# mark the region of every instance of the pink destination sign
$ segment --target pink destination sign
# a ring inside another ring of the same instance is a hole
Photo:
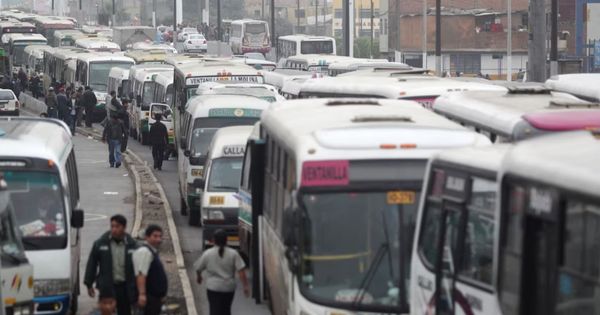
[[[346,159],[341,161],[309,161],[303,163],[301,186],[345,186],[349,184],[349,175],[348,171],[349,167],[349,163]]]

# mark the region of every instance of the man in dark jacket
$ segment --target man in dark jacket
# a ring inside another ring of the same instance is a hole
[[[121,145],[123,138],[127,137],[127,132],[123,124],[116,116],[112,116],[108,121],[104,129],[103,134],[102,140],[104,143],[108,142],[109,152],[109,161],[110,167],[114,167],[119,168],[121,165]]]
[[[149,133],[150,143],[152,146],[152,152],[154,163],[154,169],[161,170],[164,157],[164,153],[167,145],[168,145],[168,131],[165,125],[161,121],[162,115],[157,113],[154,117],[156,122],[151,126]]]
[[[81,101],[83,106],[85,110],[85,121],[86,127],[91,128],[92,126],[92,120],[93,112],[97,103],[98,102],[94,92],[92,90],[89,86],[87,86],[85,92],[83,93]]]
[[[110,218],[111,230],[103,234],[99,239],[94,242],[87,264],[85,274],[84,283],[87,287],[89,296],[93,298],[97,295],[94,286],[98,290],[99,306],[102,315],[112,315],[116,309],[118,315],[131,315],[131,305],[136,302],[136,297],[135,276],[133,266],[132,254],[137,248],[137,243],[130,235],[125,232],[127,221],[125,217],[121,215],[116,215]]]
[[[54,91],[54,88],[50,87],[47,94],[45,98],[45,104],[47,108],[47,114],[49,118],[58,118],[58,104],[57,97]]]
[[[57,101],[58,117],[59,119],[64,121],[65,123],[69,124],[69,100],[66,95],[64,89],[60,88],[56,97]]]

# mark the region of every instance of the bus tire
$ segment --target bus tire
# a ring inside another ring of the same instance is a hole
[[[181,215],[186,216],[188,215],[187,206],[185,201],[182,196],[181,198],[180,196],[180,209]]]

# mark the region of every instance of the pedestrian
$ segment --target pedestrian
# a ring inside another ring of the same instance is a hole
[[[57,97],[54,91],[54,87],[49,87],[48,92],[45,98],[45,104],[47,108],[47,113],[49,118],[58,118],[58,104]]]
[[[84,107],[82,103],[83,91],[83,87],[79,87],[77,90],[76,95],[77,102],[76,103],[77,115],[76,122],[76,126],[80,127],[82,126],[83,114]]]
[[[128,109],[129,105],[129,101],[127,98],[123,98],[122,101],[122,106],[121,110],[119,114],[119,118],[123,124],[128,135],[127,136],[123,138],[121,146],[121,152],[125,152],[127,149],[128,140],[128,136],[131,131],[129,117]]]
[[[143,315],[159,315],[166,296],[168,291],[168,279],[162,263],[160,259],[158,250],[162,240],[163,232],[161,227],[157,225],[149,225],[145,231],[145,244],[139,247],[133,254],[133,258],[138,294],[138,306],[143,309]]]
[[[10,85],[11,83],[11,89],[17,98],[18,100],[21,92],[20,85],[18,82],[17,74],[13,74],[13,76]]]
[[[110,113],[111,109],[112,111],[112,106],[113,92],[115,96],[116,94],[116,92],[114,91],[110,91],[105,97],[105,108],[107,112],[107,117],[109,117]]]
[[[112,91],[111,94],[111,101],[110,112],[108,112],[112,115],[116,115],[120,118],[122,110],[123,110],[123,106],[121,102],[117,96],[115,91]]]
[[[198,285],[203,282],[202,272],[206,271],[206,285],[210,311],[210,315],[230,315],[233,300],[236,287],[235,274],[238,273],[243,285],[243,290],[246,297],[249,297],[249,286],[245,270],[246,266],[243,260],[237,251],[227,246],[227,236],[224,230],[220,229],[213,234],[213,241],[215,246],[205,251],[193,266],[196,271]]]
[[[77,123],[77,108],[78,106],[77,93],[73,91],[70,95],[69,104],[69,125],[71,129],[73,135],[75,135]]]
[[[111,116],[106,126],[103,131],[102,141],[105,143],[108,143],[109,155],[109,163],[110,167],[114,167],[119,168],[121,165],[121,147],[122,139],[128,135],[125,128],[121,122],[116,116]]]
[[[28,76],[27,74],[22,67],[19,70],[17,75],[21,86],[21,90],[24,91],[25,91],[27,86],[28,80]]]
[[[65,93],[64,89],[60,88],[57,95],[56,96],[57,102],[58,118],[68,124],[70,115],[69,112],[69,100]]]
[[[38,77],[37,73],[34,73],[34,74],[30,81],[30,89],[34,98],[37,99],[40,95],[41,94],[39,88],[40,82],[41,82],[39,77]]]
[[[154,164],[154,169],[158,170],[162,170],[162,165],[164,157],[164,153],[166,148],[168,144],[168,131],[165,125],[161,122],[162,116],[159,112],[154,115],[155,123],[150,127],[149,136],[150,143],[152,147],[152,153]]]
[[[92,120],[93,112],[98,101],[91,87],[87,86],[86,85],[85,91],[82,96],[81,102],[85,110],[85,121],[86,127],[91,128],[92,126]]]
[[[102,315],[112,315],[116,309],[118,315],[131,315],[131,307],[135,302],[135,281],[132,254],[137,248],[137,243],[129,234],[125,232],[127,221],[124,216],[118,214],[110,217],[110,231],[105,232],[101,237],[94,242],[86,267],[84,282],[88,290],[88,295],[93,298],[97,296],[94,287],[98,290],[99,306]]]

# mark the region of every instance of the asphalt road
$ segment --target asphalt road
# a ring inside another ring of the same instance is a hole
[[[175,222],[178,230],[186,267],[192,284],[197,310],[203,315],[208,315],[208,303],[205,288],[199,285],[195,282],[196,277],[195,273],[192,269],[194,263],[200,256],[202,252],[202,228],[189,226],[187,220],[187,216],[182,216],[179,210],[180,203],[178,187],[177,160],[172,157],[170,160],[163,163],[162,171],[154,171],[155,175],[162,185],[172,208]],[[256,305],[252,299],[245,298],[241,289],[241,284],[238,282],[238,289],[235,295],[234,302],[232,310],[233,314],[256,315],[270,314],[265,305]],[[129,139],[128,148],[137,154],[151,166],[153,162],[150,146],[143,146],[135,140]]]

